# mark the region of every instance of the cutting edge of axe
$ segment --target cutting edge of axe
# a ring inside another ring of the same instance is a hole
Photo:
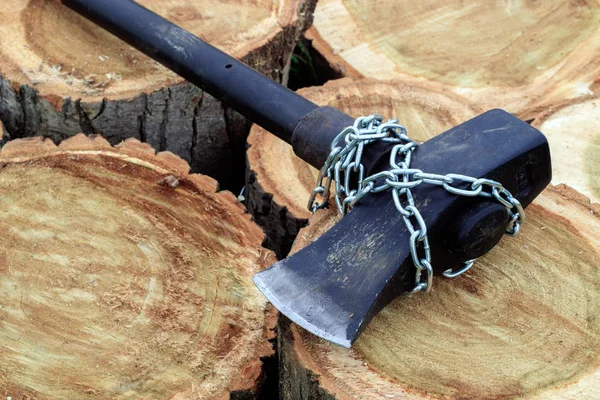
[[[379,193],[365,199],[337,224],[308,247],[254,276],[256,285],[280,311],[313,333],[348,348],[373,316],[394,298],[411,290],[415,280],[415,269],[410,259],[406,229],[389,196]],[[324,165],[331,151],[331,144],[343,129],[354,124],[354,118],[331,107],[320,107],[217,49],[185,30],[131,0],[60,0],[65,5],[102,27],[285,141],[291,144],[296,155],[318,169]],[[414,167],[433,174],[456,173],[500,181],[526,207],[547,185],[551,179],[550,156],[547,140],[539,131],[504,111],[493,109],[426,142],[414,154]],[[486,253],[499,241],[506,226],[506,210],[487,200],[467,199],[430,186],[414,188],[415,199],[430,232],[435,274]],[[367,173],[385,170],[391,147],[382,144],[375,144],[372,152],[363,159]]]

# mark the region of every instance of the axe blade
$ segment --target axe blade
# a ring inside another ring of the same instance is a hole
[[[402,241],[404,228],[399,230],[398,235],[390,235],[386,230],[376,229],[387,219],[394,218],[397,227],[402,228],[400,214],[389,210],[373,215],[369,212],[374,208],[394,206],[386,196],[376,196],[362,207],[357,207],[311,245],[254,276],[254,283],[276,308],[296,323],[314,334],[343,347],[349,348],[378,309],[378,299],[384,292],[388,283],[398,273],[398,266],[407,261],[409,257],[408,241]],[[394,285],[398,290],[408,291],[414,279],[414,270],[403,268],[403,285]],[[370,218],[365,218],[368,213]]]
[[[347,332],[360,324],[360,317],[354,318],[348,311],[341,308],[326,294],[319,293],[318,288],[310,288],[306,291],[298,290],[297,286],[282,285],[281,278],[285,279],[298,280],[293,270],[285,267],[285,260],[275,263],[271,269],[253,276],[254,283],[263,294],[277,309],[291,320],[311,333],[342,347],[349,348],[354,340]],[[290,308],[290,304],[295,305]]]
[[[332,228],[304,249],[255,275],[254,282],[274,306],[293,321],[314,334],[343,347],[350,347],[376,313],[397,296],[411,291],[415,285],[415,270],[410,253],[409,242],[410,235],[388,192],[368,195]],[[551,168],[548,144],[541,132],[515,117],[501,110],[492,110],[460,125],[422,144],[413,154],[413,167],[435,174],[455,173],[500,181],[526,207],[551,181]],[[425,221],[430,240],[434,273],[438,274],[467,260],[485,254],[499,241],[506,226],[507,212],[501,213],[502,217],[490,230],[489,219],[477,220],[479,214],[470,212],[481,202],[490,201],[490,208],[498,205],[489,200],[454,195],[437,186],[421,185],[412,190],[416,205]],[[469,235],[477,244],[465,243],[473,248],[468,258],[452,247],[454,236],[451,232],[464,232],[467,226],[480,226]]]

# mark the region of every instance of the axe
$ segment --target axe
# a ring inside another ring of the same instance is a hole
[[[508,113],[497,109],[486,112],[422,144],[412,141],[402,126],[395,121],[386,121],[377,115],[355,119],[332,107],[319,107],[131,0],[61,0],[64,4],[112,33],[236,110],[251,120],[292,145],[295,154],[322,172],[309,205],[313,210],[326,206],[331,185],[335,180],[337,207],[346,216],[311,245],[254,276],[256,285],[275,307],[292,320],[312,333],[341,346],[350,347],[376,313],[399,295],[431,290],[434,274],[454,278],[470,268],[474,260],[491,250],[505,233],[515,236],[523,219],[523,210],[551,181],[551,167],[548,143],[542,133]]]

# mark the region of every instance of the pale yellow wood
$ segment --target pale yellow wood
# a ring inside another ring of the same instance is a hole
[[[0,12],[0,71],[6,80],[19,84],[27,84],[36,88],[42,97],[55,96],[57,101],[63,98],[77,97],[89,102],[99,101],[105,98],[116,100],[129,98],[183,81],[183,80],[126,44],[62,5],[56,0],[4,0]],[[270,41],[286,27],[293,25],[298,17],[300,0],[241,0],[237,1],[219,0],[140,0],[139,3],[174,22],[235,57],[242,58]]]
[[[553,184],[566,183],[589,197],[596,202],[600,202],[600,100],[592,99],[586,101],[550,109],[537,117],[533,124],[545,134],[550,144],[553,163]]]
[[[548,106],[591,94],[598,86],[595,80],[600,74],[600,59],[596,56],[600,48],[600,4],[595,0],[573,1],[552,0],[540,2],[523,0],[509,1],[426,1],[346,0],[320,0],[315,13],[314,26],[309,35],[315,48],[336,68],[351,76],[361,76],[380,79],[395,79],[412,80],[460,93],[486,109],[500,107],[527,119],[533,117],[535,112]]]
[[[262,233],[230,192],[216,192],[216,182],[208,177],[188,174],[189,165],[169,152],[156,155],[150,146],[131,139],[114,148],[103,138],[78,135],[56,147],[50,140],[34,139],[9,141],[0,154],[0,188],[3,198],[0,207],[0,326],[0,386],[3,398],[70,399],[222,399],[237,391],[255,392],[261,376],[261,357],[273,354],[269,341],[275,322],[275,313],[252,283],[251,276],[274,261],[273,255],[261,247]]]
[[[8,132],[14,137],[45,136],[57,143],[80,132],[88,134],[101,134],[114,145],[130,137],[149,143],[158,151],[170,150],[186,160],[194,170],[214,177],[225,187],[235,186],[240,177],[224,166],[237,163],[234,159],[245,151],[244,143],[248,129],[247,122],[211,96],[62,4],[60,0],[5,0],[0,9],[0,117]],[[297,39],[309,25],[316,0],[139,0],[139,3],[244,62],[275,80],[283,82],[287,80],[290,57]]]

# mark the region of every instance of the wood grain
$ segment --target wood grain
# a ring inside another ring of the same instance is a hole
[[[280,324],[282,398],[311,400],[352,399],[565,399],[594,398],[600,383],[600,324],[597,318],[600,308],[599,287],[600,207],[572,189],[561,186],[548,189],[526,210],[527,220],[517,238],[505,238],[467,274],[453,281],[436,277],[432,293],[396,299],[377,316],[350,350],[342,349],[319,339],[293,324]],[[378,112],[406,121],[409,135],[424,140],[477,114],[478,110],[463,99],[406,84],[344,79],[319,88],[305,89],[302,93],[319,104],[333,105],[355,116]],[[254,128],[250,138],[254,146],[247,154],[263,190],[271,191],[273,201],[290,210],[302,210],[317,171],[291,156],[291,148]],[[573,172],[584,154],[593,154],[595,103],[591,102],[567,108],[543,119],[561,128],[556,144],[570,155],[553,153],[555,167],[573,168],[563,177],[568,184],[581,174]],[[339,219],[333,207],[310,218],[309,226],[300,231],[292,251],[296,251],[310,243]],[[546,129],[549,139],[553,143],[552,129]],[[586,176],[596,176],[591,168]]]
[[[591,94],[597,87],[596,79],[600,73],[600,63],[595,55],[600,45],[600,5],[596,0],[531,2],[527,1],[493,2],[434,1],[414,2],[408,1],[322,0],[316,8],[314,26],[306,36],[313,41],[313,46],[337,69],[348,76],[419,81],[438,89],[448,90],[461,94],[485,109],[503,108],[525,119],[533,118],[537,112],[548,106]]]
[[[244,394],[253,398],[261,381],[261,357],[270,355],[275,313],[250,280],[253,274],[273,262],[273,255],[261,247],[262,234],[230,192],[216,192],[216,181],[205,176],[188,174],[189,164],[171,153],[156,154],[150,146],[131,139],[115,148],[99,136],[78,135],[56,146],[48,139],[36,138],[9,142],[0,152],[0,185],[3,195],[0,218],[3,239],[0,243],[0,389],[3,395],[14,399],[33,398],[123,399],[127,398],[218,399]]]
[[[224,166],[236,162],[238,153],[243,156],[245,138],[248,132],[246,122],[235,117],[227,107],[152,60],[56,1],[42,0],[6,0],[0,11],[0,96],[0,118],[13,138],[43,135],[51,138],[57,143],[77,133],[101,134],[114,145],[131,136],[149,143],[158,151],[172,151],[190,163],[193,169],[225,181],[232,179]],[[141,4],[278,81],[286,81],[289,58],[299,37],[306,28],[315,4],[315,0],[221,0],[140,0]]]
[[[453,281],[436,278],[432,293],[397,299],[376,316],[350,351],[317,338],[292,323],[281,337],[285,369],[284,398],[293,399],[301,393],[309,393],[304,399],[496,399],[561,399],[594,398],[600,383],[600,323],[597,317],[600,307],[597,293],[600,288],[599,257],[597,249],[599,244],[600,208],[569,187],[548,188],[527,210],[527,221],[517,239],[505,238],[490,253],[478,260],[472,271]],[[300,234],[293,251],[302,249],[340,219],[333,209],[318,213]]]
[[[596,202],[600,202],[600,99],[590,99],[583,101],[550,108],[536,118],[533,125],[544,133],[549,140],[553,162],[553,184],[566,183]]]

